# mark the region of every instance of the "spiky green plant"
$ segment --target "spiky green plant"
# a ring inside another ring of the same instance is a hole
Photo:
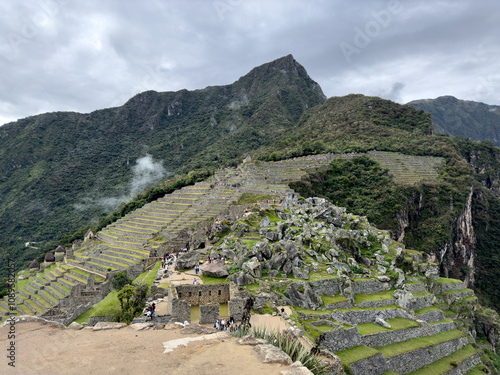
[[[316,375],[324,375],[329,374],[328,367],[322,364],[318,358],[302,345],[298,338],[289,333],[284,333],[265,327],[254,327],[251,334],[255,337],[264,339],[273,345],[277,347],[289,355],[293,362],[299,361],[312,372]]]

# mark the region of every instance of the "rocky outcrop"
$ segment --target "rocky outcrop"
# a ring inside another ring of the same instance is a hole
[[[192,268],[199,263],[200,257],[200,253],[197,251],[192,250],[194,251],[189,251],[185,253],[181,253],[177,259],[175,265],[175,269],[182,270]]]
[[[203,275],[212,277],[221,278],[228,277],[229,273],[223,262],[215,261],[211,263],[206,263],[201,266],[200,269]]]

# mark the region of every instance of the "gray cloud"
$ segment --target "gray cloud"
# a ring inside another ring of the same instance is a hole
[[[155,162],[150,154],[136,160],[135,165],[132,166],[132,179],[128,185],[125,192],[117,196],[106,197],[98,199],[97,201],[88,197],[83,198],[81,202],[74,205],[74,208],[78,210],[85,210],[97,206],[110,210],[116,209],[120,203],[124,203],[129,201],[148,187],[155,185],[171,173],[166,170],[163,166],[163,162],[159,161]]]
[[[48,111],[71,111],[88,112],[96,109],[120,105],[136,93],[150,89],[161,91],[175,91],[183,88],[192,89],[231,83],[254,67],[290,53],[307,69],[311,77],[319,83],[328,97],[355,93],[374,95],[390,94],[395,82],[404,82],[395,100],[406,102],[414,99],[451,95],[461,98],[497,104],[500,91],[500,74],[497,69],[500,51],[500,2],[493,0],[436,1],[414,0],[385,1],[379,0],[350,1],[260,0],[248,1],[236,0],[146,1],[105,1],[40,0],[33,2],[3,2],[0,17],[0,74],[2,78],[2,89],[0,93],[0,123]],[[357,48],[347,60],[341,47],[343,42]],[[355,45],[357,35],[360,31],[368,36],[361,47]]]

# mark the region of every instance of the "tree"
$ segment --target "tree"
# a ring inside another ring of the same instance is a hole
[[[129,284],[123,287],[120,291],[117,296],[120,302],[121,308],[124,313],[129,307],[129,302],[131,298],[135,295],[136,291],[134,286]]]
[[[125,272],[117,272],[114,276],[112,282],[114,290],[115,289],[118,291],[122,290],[122,288],[126,285],[132,284],[132,280],[129,278]]]

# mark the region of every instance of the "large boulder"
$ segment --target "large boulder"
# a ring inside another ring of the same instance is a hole
[[[177,259],[176,261],[175,268],[177,270],[182,270],[192,268],[199,263],[200,257],[200,253],[197,251],[192,250],[194,251],[189,251],[185,253],[181,253]]]
[[[220,254],[225,258],[227,259],[234,260],[236,255],[235,254],[235,253],[230,247],[226,245],[227,246],[222,246]]]
[[[266,238],[270,241],[274,241],[278,240],[278,233],[274,232],[267,232],[266,234]]]
[[[309,271],[303,268],[295,267],[292,268],[293,277],[297,279],[302,279],[307,280]]]
[[[280,241],[280,243],[287,253],[287,257],[291,260],[295,258],[299,255],[299,252],[296,244],[292,241]]]
[[[268,262],[270,269],[281,270],[281,269],[287,260],[287,254],[283,252],[278,252],[280,253],[275,253]]]
[[[263,258],[268,259],[270,259],[272,255],[272,254],[271,250],[267,241],[263,241],[265,242],[259,242],[257,245],[261,253]]]
[[[207,276],[218,278],[223,278],[228,277],[229,273],[222,261],[215,261],[215,262],[203,264],[200,268],[202,275]]]
[[[251,284],[255,283],[255,278],[250,275],[242,271],[240,271],[228,277],[229,281],[234,283],[239,286],[243,286],[247,284]]]
[[[262,271],[261,273],[262,268],[260,263],[258,259],[254,257],[242,264],[242,271],[252,276],[253,277],[261,277]]]
[[[266,216],[259,224],[260,227],[262,228],[271,226],[271,222],[270,218]]]
[[[320,296],[316,294],[307,282],[296,282],[289,285],[287,291],[294,306],[302,307],[302,308],[315,310],[322,306],[323,302]]]

